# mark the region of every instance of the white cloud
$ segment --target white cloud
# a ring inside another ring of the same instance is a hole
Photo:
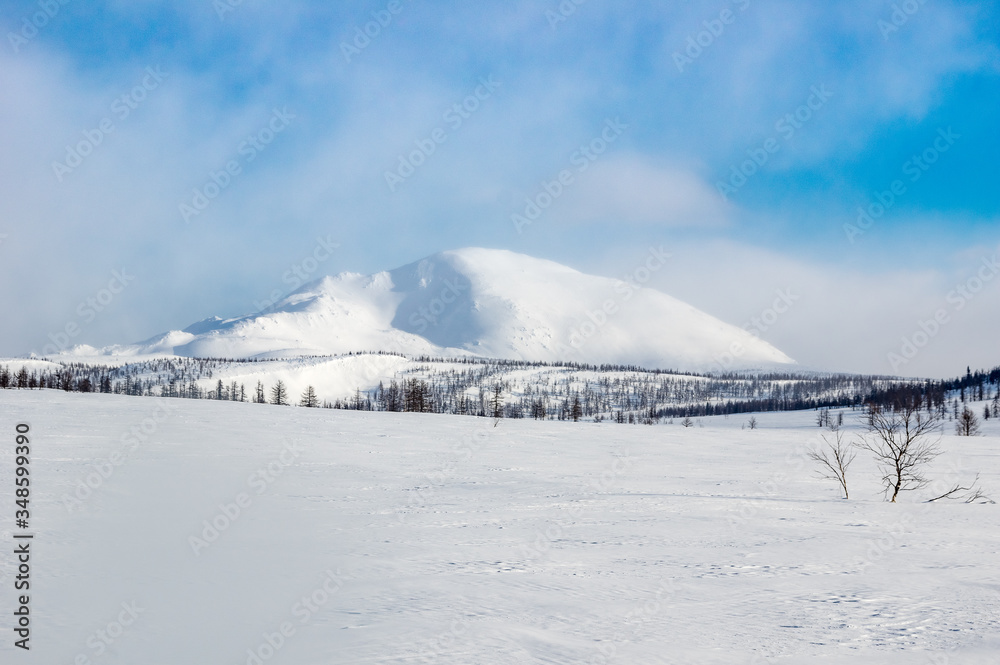
[[[725,223],[729,209],[715,190],[691,171],[677,167],[661,166],[637,155],[617,155],[600,158],[576,179],[553,209],[553,217],[565,223],[649,224],[663,226],[716,226]]]
[[[821,263],[742,243],[721,240],[667,245],[674,256],[667,269],[656,275],[651,285],[733,324],[759,329],[762,337],[807,367],[835,371],[894,374],[914,376],[954,376],[967,366],[990,367],[998,365],[995,312],[1000,311],[1000,275],[988,280],[980,291],[959,306],[956,288],[974,278],[985,260],[996,255],[984,249],[966,252],[946,269],[882,269],[877,265],[850,268],[838,263]],[[939,310],[947,311],[948,320],[910,360],[894,366],[888,354],[902,355],[903,339],[917,335]],[[779,290],[789,291],[798,298],[791,309],[769,324],[763,314],[773,305]],[[619,264],[628,267],[628,259],[621,258]]]

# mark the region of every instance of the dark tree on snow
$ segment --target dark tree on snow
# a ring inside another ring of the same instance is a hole
[[[300,406],[311,408],[315,408],[319,406],[319,401],[313,386],[309,385],[303,393],[300,400]]]
[[[287,389],[284,383],[280,379],[271,390],[271,404],[276,405],[288,405]]]
[[[495,419],[499,419],[503,417],[503,406],[504,404],[502,390],[502,386],[498,383],[494,385],[492,397],[490,403],[491,417]]]
[[[977,436],[981,433],[979,421],[974,412],[967,406],[966,406],[959,415],[956,425],[956,433],[960,436]]]
[[[888,501],[895,502],[900,492],[921,489],[929,483],[924,470],[940,453],[937,440],[931,438],[939,430],[936,417],[923,415],[914,404],[899,404],[896,409],[887,408],[871,405],[866,416],[866,423],[869,434],[859,445],[873,454],[882,474],[883,492]]]

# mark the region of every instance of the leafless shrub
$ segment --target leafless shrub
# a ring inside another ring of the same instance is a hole
[[[849,494],[847,480],[847,470],[856,457],[856,453],[850,444],[845,443],[843,433],[839,431],[834,432],[835,439],[832,443],[825,435],[822,437],[825,444],[824,448],[810,452],[808,457],[820,465],[820,478],[833,480],[839,483],[845,495],[844,499],[849,499]]]

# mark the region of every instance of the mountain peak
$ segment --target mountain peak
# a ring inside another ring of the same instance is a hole
[[[470,247],[439,252],[395,269],[369,275],[345,273],[312,281],[277,303],[270,311],[224,321],[216,316],[129,348],[138,353],[170,351],[176,355],[208,357],[240,357],[338,354],[364,350],[381,350],[413,355],[471,355],[507,359],[636,365],[652,368],[692,370],[771,367],[794,363],[785,354],[745,331],[714,318],[662,292],[609,278],[585,274],[562,264],[501,249]],[[733,358],[732,349],[743,350]]]

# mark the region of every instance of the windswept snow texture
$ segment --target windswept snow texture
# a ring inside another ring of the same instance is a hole
[[[638,365],[649,368],[691,370],[788,367],[795,361],[746,331],[723,322],[661,292],[609,278],[586,275],[560,264],[506,251],[471,248],[440,253],[401,268],[368,276],[346,273],[312,282],[278,303],[269,311],[229,320],[207,319],[180,331],[172,331],[136,345],[107,347],[100,353],[120,355],[170,355],[237,358],[335,354],[377,350],[414,355],[458,356],[471,354],[492,358]],[[91,355],[94,349],[76,349],[75,355]]]
[[[371,664],[788,663],[994,663],[1000,628],[1000,511],[996,505],[922,504],[915,493],[893,506],[877,497],[872,462],[860,456],[852,470],[852,501],[842,500],[834,484],[814,478],[801,448],[818,435],[813,413],[759,414],[760,430],[740,430],[744,419],[704,419],[702,427],[644,426],[478,419],[469,417],[335,411],[234,403],[0,390],[0,503],[7,507],[0,560],[0,662],[35,664]],[[32,424],[32,651],[13,648],[13,435],[16,422]],[[1000,487],[1000,429],[990,420],[986,437],[942,439],[948,453],[932,466],[933,480],[968,480],[978,471],[987,491]],[[139,613],[132,622],[122,603]]]

